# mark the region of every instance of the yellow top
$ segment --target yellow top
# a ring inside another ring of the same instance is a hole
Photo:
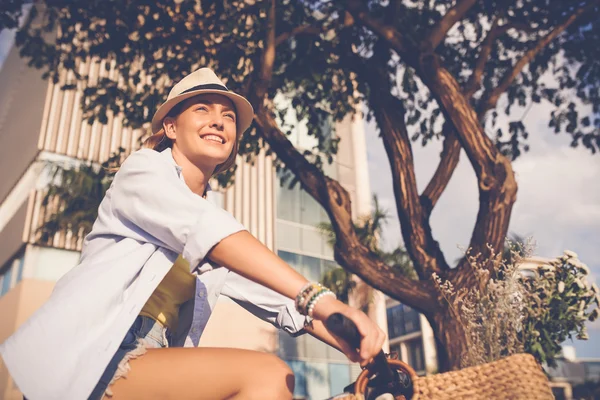
[[[193,298],[195,291],[195,276],[191,274],[189,267],[189,263],[180,255],[176,260],[172,267],[148,300],[139,315],[151,317],[169,329],[174,330],[177,328],[179,308],[185,302]]]

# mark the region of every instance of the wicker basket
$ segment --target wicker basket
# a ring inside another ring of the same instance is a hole
[[[448,399],[468,399],[475,400],[504,399],[543,400],[554,399],[547,378],[531,354],[517,354],[494,362],[455,371],[419,378],[414,382],[415,394],[412,400],[438,399],[443,400]]]
[[[539,365],[530,354],[517,354],[494,362],[450,372],[421,377],[417,376],[414,370],[404,362],[392,359],[388,361],[392,366],[409,374],[413,381],[414,393],[412,400],[488,400],[492,399],[497,400],[503,399],[510,400],[549,400],[554,399],[547,379]],[[368,381],[372,374],[367,368],[358,377],[355,388],[356,395],[344,398],[363,400]],[[397,396],[398,400],[404,397]],[[335,397],[336,400],[343,397]]]

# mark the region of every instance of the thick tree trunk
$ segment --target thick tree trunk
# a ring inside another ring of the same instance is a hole
[[[461,324],[452,314],[447,305],[446,300],[442,298],[439,302],[440,307],[434,312],[429,314],[425,314],[433,330],[435,339],[439,372],[459,369],[462,356],[468,349]]]

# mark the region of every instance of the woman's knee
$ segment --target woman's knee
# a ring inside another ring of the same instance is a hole
[[[253,389],[254,393],[249,393],[253,398],[268,399],[291,399],[293,394],[295,381],[293,372],[287,364],[279,358],[274,355],[269,354],[265,354],[261,367],[254,370],[261,375],[254,380],[255,384]]]

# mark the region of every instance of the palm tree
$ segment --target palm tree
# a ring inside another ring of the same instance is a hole
[[[82,237],[89,233],[97,216],[98,208],[103,197],[113,180],[113,173],[123,159],[125,149],[119,148],[109,159],[100,165],[89,163],[82,163],[75,167],[55,162],[48,162],[47,167],[50,174],[50,183],[46,190],[42,201],[42,205],[46,211],[46,217],[37,231],[37,244],[49,244],[53,237],[58,233],[71,231],[74,235]]]

